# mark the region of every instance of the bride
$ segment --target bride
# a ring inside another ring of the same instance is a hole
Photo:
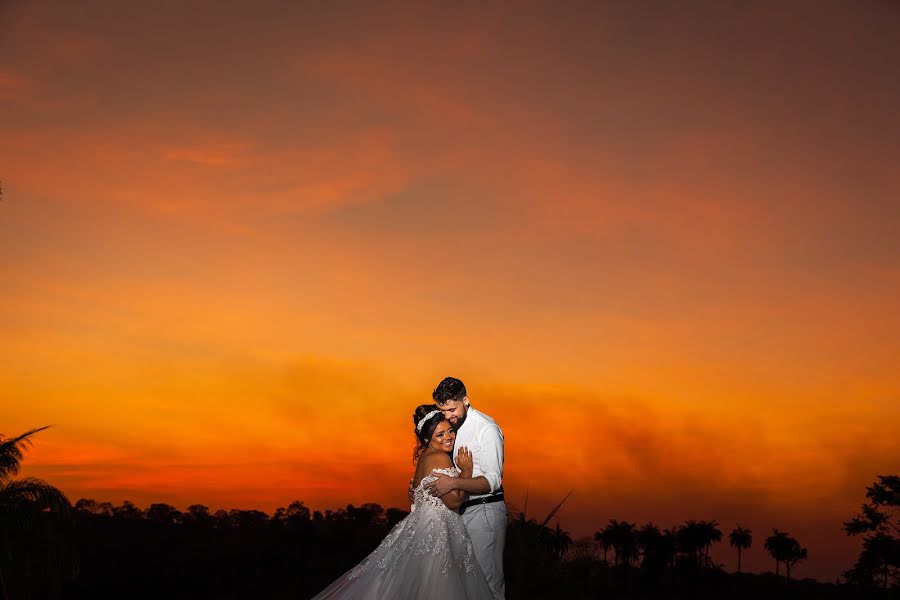
[[[457,510],[465,499],[463,491],[455,491],[439,498],[430,495],[424,488],[439,473],[455,477],[471,477],[473,465],[471,452],[462,447],[457,454],[458,472],[449,456],[454,447],[455,433],[440,411],[433,405],[422,405],[417,408],[413,417],[418,443],[414,456],[416,483],[412,512],[395,526],[377,548],[358,565],[343,575],[312,600],[352,599],[367,600],[385,599],[398,600],[412,600],[421,598],[455,600],[461,599],[490,600],[492,593],[482,572],[475,559],[471,540]]]

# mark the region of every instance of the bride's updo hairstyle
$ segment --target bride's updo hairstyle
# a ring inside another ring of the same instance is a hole
[[[422,425],[421,429],[416,429],[421,421],[431,412],[439,410],[436,405],[432,404],[418,406],[415,411],[413,417],[413,421],[415,425],[414,432],[418,442],[414,452],[413,462],[415,464],[421,455],[427,448],[436,427],[441,422],[446,420],[442,412],[428,418]]]

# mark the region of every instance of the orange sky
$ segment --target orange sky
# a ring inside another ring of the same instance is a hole
[[[851,564],[857,543],[839,532],[876,476],[900,468],[900,243],[900,180],[896,166],[900,148],[899,11],[891,3],[787,2],[776,8],[711,1],[665,8],[651,2],[494,5],[349,4],[163,3],[125,8],[114,2],[3,3],[0,11],[0,431],[8,435],[51,422],[27,458],[27,474],[44,477],[75,498],[271,509],[297,498],[318,509],[368,501],[401,506],[410,465],[412,410],[447,373],[465,379],[475,405],[497,418],[507,435],[506,488],[512,504],[544,512],[573,487],[561,524],[576,535],[590,534],[611,517],[673,525],[689,517],[750,526],[758,537],[744,564],[771,569],[760,544],[771,527],[789,530],[811,549],[802,574],[832,579]]]

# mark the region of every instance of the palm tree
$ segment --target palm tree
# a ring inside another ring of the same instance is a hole
[[[638,547],[642,555],[642,567],[648,566],[655,563],[657,548],[662,537],[662,534],[659,527],[652,522],[644,525],[639,528],[636,533],[636,539]]]
[[[675,539],[672,530],[661,530],[656,524],[648,523],[638,529],[636,533],[637,544],[642,555],[641,568],[651,572],[660,573],[673,562],[675,551]]]
[[[785,563],[786,569],[786,577],[790,580],[791,569],[793,565],[807,558],[808,554],[807,549],[802,547],[798,541],[787,533],[774,528],[773,535],[766,538],[765,548],[776,561],[776,574],[779,574],[779,565],[781,562]]]
[[[5,599],[10,598],[10,587],[20,588],[19,595],[29,595],[28,589],[34,590],[42,586],[44,595],[58,595],[61,590],[61,581],[73,569],[74,557],[69,551],[70,547],[60,536],[59,525],[71,516],[71,503],[60,490],[39,479],[30,477],[17,480],[12,478],[19,473],[25,450],[32,445],[31,436],[48,428],[47,426],[33,429],[13,438],[0,437],[0,530],[4,534],[0,541],[0,591]],[[13,573],[19,574],[15,581],[7,578]]]
[[[555,545],[557,550],[556,557],[559,558],[566,555],[566,554],[573,545],[573,541],[569,533],[563,530],[558,519],[557,520],[556,526],[553,531],[555,541]]]
[[[689,520],[675,530],[675,536],[677,548],[680,553],[687,556],[696,566],[700,566],[704,548],[706,544],[704,528],[701,522],[693,520]]]
[[[564,557],[571,547],[573,542],[569,533],[563,530],[558,520],[554,529],[544,527],[539,530],[539,537],[542,549],[551,557],[557,559]]]
[[[752,543],[752,531],[742,527],[738,524],[735,528],[729,535],[729,545],[737,550],[738,560],[737,572],[741,574],[741,565],[742,551],[751,547]]]
[[[722,531],[719,529],[717,521],[713,520],[711,521],[699,521],[699,526],[704,552],[704,561],[707,567],[711,567],[712,565],[709,555],[711,544],[720,542],[722,538]]]
[[[789,537],[787,533],[780,531],[777,528],[773,530],[773,534],[767,538],[764,544],[765,550],[776,560],[776,575],[778,575],[780,571],[780,564],[782,561],[787,538]]]
[[[527,516],[527,495],[526,499],[526,509],[516,513],[510,521],[507,536],[507,570],[516,582],[514,589],[509,589],[511,595],[519,596],[529,591],[528,586],[535,582],[558,576],[561,565],[559,558],[568,552],[572,544],[571,536],[564,531],[558,521],[555,528],[547,526],[572,492],[568,493],[540,522]]]
[[[603,558],[602,559],[604,564],[608,564],[608,551],[611,545],[608,535],[605,529],[604,530],[595,532],[593,537],[594,541],[598,543],[601,549]]]
[[[633,561],[637,559],[638,555],[638,548],[635,524],[624,521],[620,522],[614,519],[612,519],[604,530],[604,534],[610,546],[615,550],[616,558],[616,564],[624,566],[630,566]]]
[[[666,567],[674,566],[677,553],[677,544],[676,531],[670,528],[668,528],[662,531],[662,536],[660,542],[660,546],[659,551],[663,566]]]
[[[790,536],[788,545],[785,549],[784,560],[786,567],[786,576],[789,581],[791,577],[791,568],[796,563],[806,559],[808,555],[807,549],[801,546],[799,542],[794,538]]]

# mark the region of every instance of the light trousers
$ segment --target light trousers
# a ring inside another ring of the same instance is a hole
[[[503,559],[508,523],[508,514],[505,502],[501,501],[492,503],[469,506],[462,515],[462,519],[472,541],[475,557],[484,574],[496,600],[505,600],[505,582],[503,564]]]

